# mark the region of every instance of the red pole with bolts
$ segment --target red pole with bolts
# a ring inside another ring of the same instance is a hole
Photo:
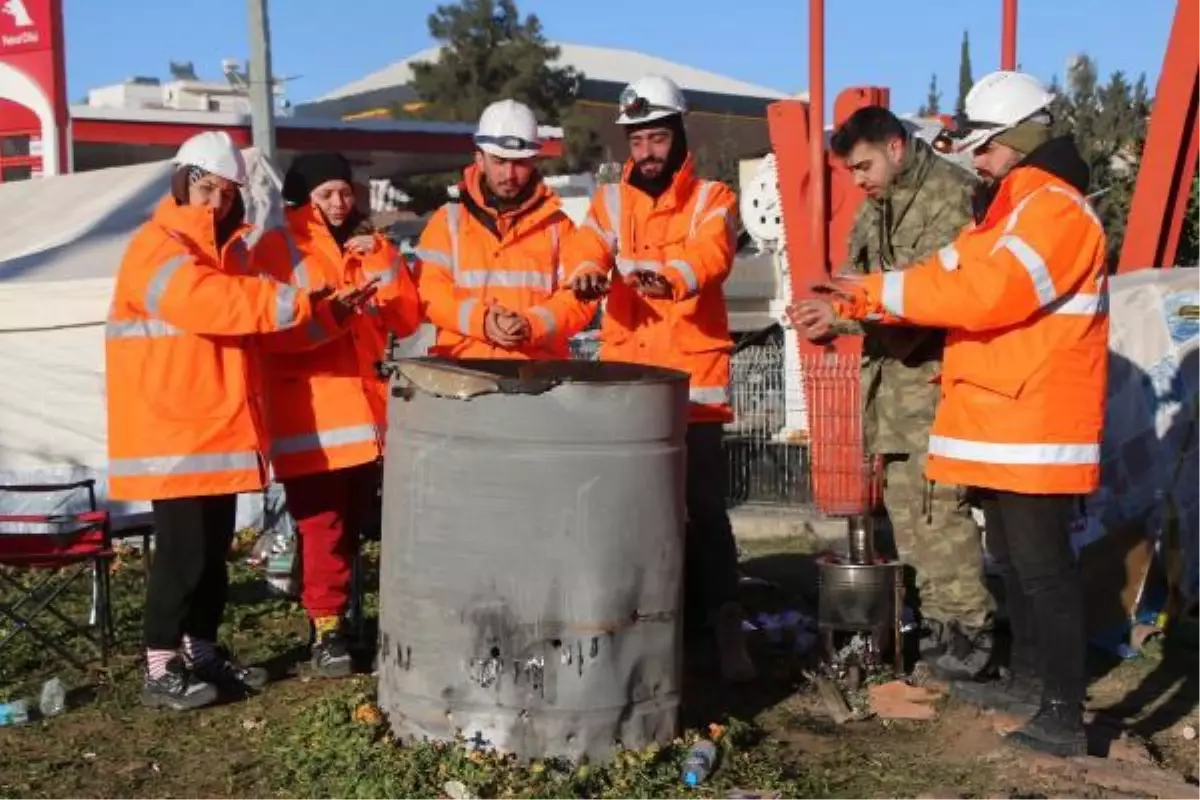
[[[1001,70],[1016,71],[1017,11],[1017,0],[1002,0],[1003,6],[1001,55]]]

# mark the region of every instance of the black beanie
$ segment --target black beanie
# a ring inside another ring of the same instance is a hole
[[[283,180],[282,192],[283,200],[292,205],[306,204],[312,191],[326,181],[342,180],[352,184],[352,169],[347,159],[339,153],[300,154],[292,163]]]

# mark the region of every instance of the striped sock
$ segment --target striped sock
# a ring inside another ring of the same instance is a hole
[[[194,665],[211,661],[217,657],[217,647],[214,642],[198,639],[185,634],[183,638],[183,651],[190,664]]]
[[[338,630],[340,626],[341,621],[339,616],[334,615],[317,617],[313,621],[316,637],[318,640],[325,634]]]
[[[167,671],[167,664],[179,654],[174,650],[146,649],[146,662],[148,675],[151,679],[156,680],[164,676]]]

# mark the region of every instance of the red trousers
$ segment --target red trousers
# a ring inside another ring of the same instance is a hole
[[[292,478],[283,481],[288,509],[298,526],[301,550],[302,574],[302,604],[311,619],[342,615],[348,607],[351,585],[353,559],[359,545],[360,529],[379,503],[378,490],[379,468],[375,463]]]

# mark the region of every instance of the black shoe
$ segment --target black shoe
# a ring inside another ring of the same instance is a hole
[[[1042,702],[1038,711],[1032,719],[1021,728],[1006,737],[1008,741],[1022,747],[1061,757],[1085,755],[1087,750],[1087,741],[1080,704],[1054,700]]]
[[[151,679],[148,672],[144,673],[141,694],[141,701],[143,705],[154,708],[167,708],[178,711],[197,709],[215,703],[219,695],[217,687],[212,684],[195,678],[181,657],[176,656],[167,663],[165,675]]]
[[[324,633],[312,646],[311,664],[314,670],[320,677],[335,678],[347,677],[352,673],[353,667],[347,640],[343,632],[336,629]]]
[[[951,696],[958,700],[982,708],[994,710],[1019,716],[1033,716],[1038,710],[1041,702],[1042,690],[1041,682],[1035,678],[1007,673],[995,679],[986,681],[964,680],[951,682]]]
[[[941,621],[927,618],[921,622],[918,644],[918,659],[930,665],[946,651],[946,627]]]
[[[934,676],[943,681],[971,680],[981,675],[991,662],[992,656],[993,637],[989,630],[972,631],[958,624],[952,624],[947,627],[945,652],[928,663]]]
[[[262,667],[244,666],[233,660],[224,648],[218,648],[214,657],[191,665],[192,672],[198,677],[223,689],[259,691],[269,682],[269,673]]]

